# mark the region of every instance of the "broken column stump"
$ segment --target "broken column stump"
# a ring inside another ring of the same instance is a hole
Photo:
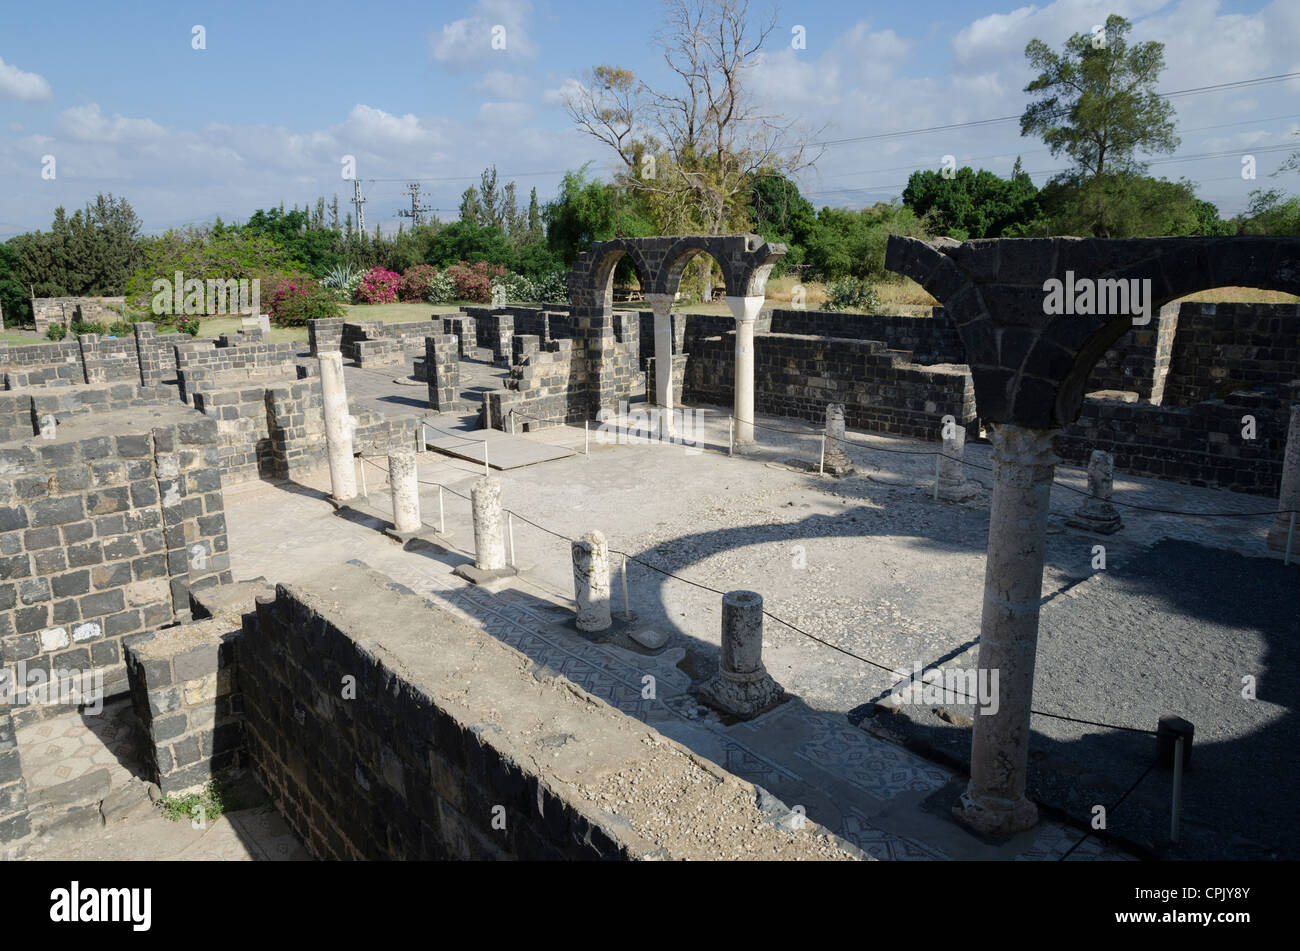
[[[774,706],[784,698],[784,690],[767,672],[762,663],[763,598],[757,592],[738,590],[724,594],[722,600],[721,665],[719,674],[700,688],[700,698],[707,704],[741,719],[751,719]]]
[[[1074,515],[1067,519],[1067,525],[1102,534],[1112,534],[1122,527],[1121,517],[1110,501],[1112,497],[1114,460],[1112,454],[1096,449],[1091,453],[1088,469],[1089,495]]]

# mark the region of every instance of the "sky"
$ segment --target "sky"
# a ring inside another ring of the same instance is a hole
[[[344,176],[343,156],[355,156],[368,227],[394,231],[409,201],[404,182],[420,180],[423,201],[443,220],[454,218],[461,194],[488,164],[517,185],[522,202],[534,186],[543,203],[554,196],[562,173],[592,161],[591,171],[606,178],[616,166],[612,150],[573,127],[563,97],[595,64],[621,65],[653,85],[668,84],[656,36],[663,19],[659,3],[480,0],[449,2],[148,2],[98,2],[7,4],[0,27],[0,237],[49,226],[55,206],[76,209],[102,192],[128,197],[149,232],[214,220],[243,221],[258,207],[302,205],[337,194],[345,211],[354,187]],[[1065,165],[1011,120],[905,136],[897,133],[1021,114],[1028,101],[1025,44],[1036,36],[1058,51],[1070,33],[1087,33],[1115,12],[1134,22],[1130,42],[1164,42],[1166,66],[1157,88],[1167,93],[1300,71],[1300,0],[1104,0],[1028,4],[928,0],[924,3],[750,0],[754,14],[775,12],[777,25],[749,79],[754,96],[768,111],[801,121],[825,147],[796,180],[816,206],[861,207],[900,196],[912,170],[940,167],[945,158],[1007,176],[1017,156],[1039,185]],[[1300,173],[1269,177],[1300,143],[1300,78],[1174,96],[1180,147],[1151,165],[1151,174],[1192,180],[1226,217],[1241,211],[1255,187],[1300,191]],[[1242,155],[1255,155],[1256,180],[1242,179]],[[791,43],[800,26],[805,48]]]

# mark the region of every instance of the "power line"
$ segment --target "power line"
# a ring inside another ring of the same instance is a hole
[[[1009,121],[1018,121],[1022,115],[1014,115],[957,123],[885,133],[881,133],[808,143],[808,145],[820,147],[925,134],[956,129],[977,127]],[[1184,89],[1155,95],[1165,99],[1193,95],[1198,95],[1214,91],[1252,86],[1291,79],[1300,78],[1300,71],[1277,75]],[[1058,112],[1055,117],[1067,114]]]

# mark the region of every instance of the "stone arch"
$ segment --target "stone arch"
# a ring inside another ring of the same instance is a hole
[[[1154,314],[1166,303],[1196,292],[1223,286],[1244,286],[1300,294],[1300,238],[1280,237],[1105,239],[989,239],[958,243],[945,238],[933,243],[891,235],[885,266],[917,281],[945,305],[963,339],[975,384],[978,411],[983,419],[1045,429],[1067,425],[1078,416],[1088,379],[1099,358],[1135,323],[1131,315],[1092,317],[1049,315],[1043,311],[1044,281],[1071,273],[1095,279],[1150,281],[1149,311]]]
[[[747,234],[716,236],[693,235],[676,237],[664,252],[654,287],[656,293],[675,295],[679,288],[682,274],[687,264],[700,254],[707,254],[719,264],[727,295],[733,297],[760,296],[764,294],[767,278],[773,267],[786,252],[785,245],[765,242],[759,235]]]
[[[658,279],[655,283],[655,294],[665,294],[676,297],[677,289],[681,287],[681,275],[685,273],[686,266],[703,254],[717,262],[723,273],[723,283],[729,296],[737,294],[732,289],[728,282],[731,277],[725,264],[725,257],[719,257],[717,247],[708,247],[710,240],[696,236],[687,236],[678,240],[667,252],[659,269]]]
[[[615,239],[593,244],[592,249],[580,255],[569,275],[568,285],[571,305],[577,308],[590,309],[606,316],[612,313],[613,278],[616,266],[623,257],[628,257],[637,271],[644,291],[653,286],[654,273],[636,239]]]

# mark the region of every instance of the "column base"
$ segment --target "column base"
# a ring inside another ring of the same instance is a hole
[[[936,496],[941,500],[950,501],[963,501],[977,495],[982,487],[970,481],[950,483],[939,480]]]
[[[1123,525],[1121,517],[1112,505],[1102,505],[1090,506],[1086,504],[1065,521],[1068,526],[1107,535],[1117,532]]]
[[[1000,836],[1012,835],[1033,828],[1038,822],[1038,810],[1036,805],[1023,796],[1014,800],[976,795],[969,786],[962,795],[959,804],[952,809],[954,817],[975,831],[985,835]]]
[[[1266,544],[1268,549],[1279,553],[1285,553],[1289,531],[1289,521],[1280,525],[1276,525],[1269,530],[1266,536]],[[1297,518],[1297,527],[1291,545],[1293,558],[1300,556],[1300,518]]]
[[[720,673],[700,688],[699,696],[702,701],[718,710],[745,720],[753,718],[773,707],[785,697],[784,689],[764,671],[760,670],[754,679],[737,680]]]
[[[453,574],[488,591],[495,593],[510,585],[512,581],[518,574],[517,569],[508,566],[498,569],[481,569],[471,562],[457,566],[454,570]]]

